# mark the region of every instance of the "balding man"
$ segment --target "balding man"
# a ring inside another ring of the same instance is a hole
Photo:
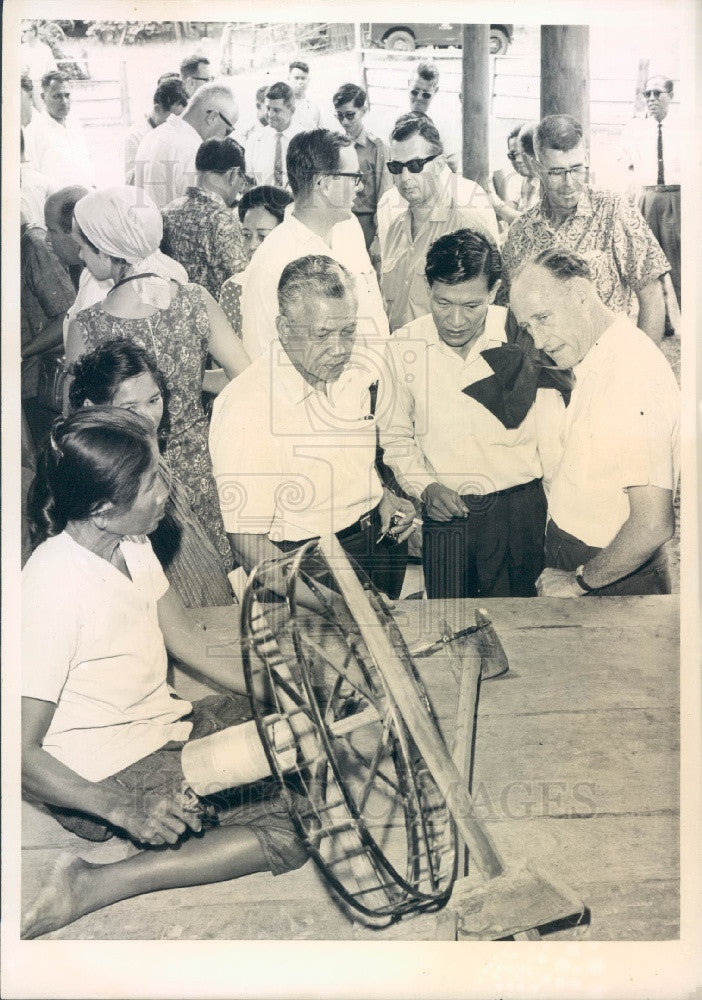
[[[196,183],[195,158],[202,142],[211,138],[225,138],[234,129],[239,113],[237,100],[229,87],[221,84],[206,84],[197,90],[180,116],[173,115],[143,138],[137,152],[135,164],[135,185],[147,191],[160,209],[185,193],[188,187]]]
[[[673,501],[679,474],[679,392],[673,373],[661,352],[626,316],[615,313],[602,302],[585,260],[565,251],[547,250],[514,274],[509,302],[516,317],[558,369],[574,369],[575,386],[561,426],[563,452],[550,486],[544,570],[536,584],[540,596],[566,597],[670,593],[670,582],[664,545],[673,535],[675,527]]]
[[[674,97],[673,81],[664,76],[653,76],[647,81],[643,92],[647,109],[646,117],[637,119],[629,126],[623,139],[626,165],[632,172],[632,179],[640,191],[640,209],[666,255],[671,266],[670,276],[679,304],[681,295],[680,280],[680,189],[682,162],[683,129],[677,106],[672,104]]]
[[[569,115],[549,115],[540,122],[534,131],[535,169],[541,181],[543,193],[541,201],[512,224],[503,251],[504,280],[508,286],[513,273],[523,262],[552,247],[560,247],[584,257],[588,261],[601,299],[612,311],[638,315],[638,326],[656,342],[662,340],[665,316],[662,277],[669,269],[669,264],[640,212],[619,195],[590,187],[588,183],[588,156],[581,124]]]
[[[235,557],[248,571],[262,559],[275,557],[309,539],[333,533],[379,587],[392,597],[400,596],[406,561],[406,547],[402,544],[412,528],[415,506],[384,488],[376,468],[376,437],[375,406],[378,374],[364,352],[355,350],[358,307],[354,279],[347,269],[327,255],[308,255],[292,261],[284,268],[277,287],[277,339],[241,376],[229,384],[215,401],[210,434],[210,448],[224,522]],[[392,535],[379,544],[381,533]],[[391,517],[401,512],[391,527]]]
[[[76,298],[67,311],[63,323],[63,342],[65,343],[69,324],[80,311],[103,300],[113,285],[112,279],[98,280],[84,264],[80,256],[80,248],[72,234],[73,211],[76,203],[89,193],[88,189],[80,186],[74,186],[61,189],[48,197],[44,206],[44,219],[47,233],[46,240],[68,272],[76,290]]]

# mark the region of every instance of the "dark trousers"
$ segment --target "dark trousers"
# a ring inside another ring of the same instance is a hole
[[[377,539],[381,532],[379,510],[377,506],[353,525],[337,533],[336,537],[347,554],[352,557],[369,578],[376,588],[393,600],[398,598],[402,589],[407,562],[407,541],[399,545],[387,537],[377,543]],[[305,564],[305,569],[327,586],[331,583],[321,562],[316,573],[313,555],[312,561]],[[288,552],[304,544],[300,541],[292,542],[283,541],[275,543],[284,552]]]
[[[467,495],[461,497],[470,510],[469,517],[442,522],[425,519],[423,527],[423,561],[425,585],[428,598],[525,597],[536,596],[535,582],[543,567],[543,546],[546,517],[546,502],[541,480],[534,480],[523,485],[483,496]]]
[[[668,594],[672,591],[667,556],[663,547],[637,570],[623,578],[593,592],[596,596],[624,596],[662,594]],[[601,548],[589,546],[574,536],[559,528],[553,520],[549,520],[546,531],[545,558],[545,566],[571,572],[587,562],[601,551]]]
[[[670,277],[680,306],[681,304],[681,234],[680,187],[676,185],[661,185],[645,189],[640,205],[641,211],[671,265]]]

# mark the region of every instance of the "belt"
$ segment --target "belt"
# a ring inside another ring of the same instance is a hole
[[[680,192],[680,185],[646,185],[643,190],[650,191],[658,192],[662,193],[667,192],[673,193],[676,192]]]
[[[342,540],[356,533],[367,530],[372,525],[372,511],[369,511],[351,525],[346,528],[336,532],[337,539]]]

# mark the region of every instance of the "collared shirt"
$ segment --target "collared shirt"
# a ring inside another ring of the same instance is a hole
[[[558,526],[591,546],[606,547],[629,517],[630,509],[627,488],[638,486],[653,486],[674,491],[679,477],[679,450],[680,398],[678,386],[669,364],[655,344],[624,316],[618,316],[575,368],[575,386],[560,428],[563,453],[554,475],[549,501],[549,514]]]
[[[295,110],[293,116],[292,123],[296,131],[309,131],[317,129],[321,127],[321,116],[319,108],[305,96],[301,98],[295,98]]]
[[[119,545],[131,578],[76,541],[65,531],[41,544],[29,559],[22,573],[22,695],[57,704],[42,745],[44,750],[89,781],[100,781],[174,740],[187,740],[193,725],[183,718],[192,708],[189,702],[171,697],[167,682],[167,655],[157,616],[157,604],[169,585],[146,537],[125,538]]]
[[[335,225],[331,233],[331,247],[300,221],[291,210],[294,206],[288,206],[283,222],[271,231],[255,252],[247,269],[242,296],[243,338],[244,347],[251,358],[258,357],[277,336],[275,321],[278,314],[277,288],[280,277],[286,265],[292,261],[307,255],[326,255],[345,265],[355,278],[358,303],[358,337],[369,345],[387,337],[388,325],[376,276],[366,249],[363,233],[357,219],[352,217]]]
[[[453,172],[446,166],[440,176],[439,191],[449,194],[455,205],[461,208],[481,213],[482,222],[493,234],[493,239],[497,238],[497,220],[487,192],[475,182]],[[379,200],[377,214],[378,235],[381,259],[387,245],[388,232],[392,222],[408,208],[408,203],[400,193],[394,182],[385,192]]]
[[[386,165],[387,161],[387,151],[382,140],[363,130],[354,144],[359,160],[359,169],[362,175],[362,185],[357,192],[353,208],[354,214],[376,213],[379,198],[392,186],[392,180]]]
[[[542,250],[559,247],[574,252],[584,258],[590,266],[599,296],[612,311],[637,315],[636,292],[669,271],[669,264],[652,232],[639,211],[618,194],[585,187],[574,212],[557,228],[551,223],[546,214],[546,197],[512,224],[503,251],[504,300],[511,275],[517,266],[536,257]]]
[[[227,208],[222,198],[217,194],[198,187],[188,187],[184,196],[179,198],[163,209],[164,234],[161,246],[162,251],[183,265],[191,282],[202,285],[218,300],[223,282],[245,266],[246,262],[241,226],[233,211]]]
[[[136,153],[134,185],[147,191],[159,208],[163,208],[176,198],[184,195],[187,187],[196,182],[195,158],[202,141],[198,132],[180,116],[171,114],[167,120],[144,136]]]
[[[652,116],[634,119],[626,128],[622,137],[623,157],[626,166],[632,168],[636,182],[640,186],[657,186],[658,176],[658,121]],[[661,123],[662,127],[661,132],[663,148],[664,180],[665,185],[680,185],[682,173],[682,152],[684,137],[684,132],[679,110],[676,106],[671,106]]]
[[[226,387],[215,400],[210,431],[210,448],[225,528],[229,533],[266,534],[274,541],[298,541],[343,530],[379,504],[383,490],[375,468],[376,430],[369,387],[378,376],[355,351],[337,381],[326,385],[326,390],[314,389],[299,375],[279,341],[272,343],[269,350]]]
[[[380,286],[388,317],[391,332],[430,312],[429,291],[424,274],[426,256],[430,247],[439,237],[463,228],[469,228],[480,232],[497,243],[498,233],[495,213],[484,190],[474,185],[485,198],[488,207],[467,207],[455,201],[451,171],[446,168],[440,174],[438,195],[430,216],[416,232],[412,233],[411,212],[409,208],[391,223],[381,255],[381,271]]]
[[[506,308],[489,306],[483,333],[473,343],[464,359],[441,340],[431,315],[426,315],[397,330],[387,341],[388,378],[378,401],[378,420],[385,461],[393,469],[403,490],[418,498],[430,483],[437,482],[461,494],[487,494],[543,477],[548,481],[561,452],[556,430],[564,408],[560,394],[554,390],[539,389],[535,403],[517,429],[507,429],[487,408],[461,390],[493,374],[480,352],[507,342],[505,331]]]
[[[254,131],[247,140],[245,148],[245,157],[247,174],[254,179],[257,185],[275,185],[274,175],[275,153],[277,135],[281,134],[282,168],[282,184],[277,186],[287,187],[286,154],[290,140],[300,129],[293,120],[289,128],[280,134],[270,126],[265,126],[259,131]]]
[[[67,272],[51,248],[46,242],[46,232],[42,227],[24,225],[21,229],[20,253],[21,277],[20,301],[21,311],[21,345],[24,350],[52,321],[65,314],[75,297],[75,290]],[[22,363],[22,398],[31,398],[37,394],[40,355],[33,355]]]
[[[26,156],[32,163],[33,168],[49,177],[56,190],[66,186],[80,185],[91,187],[95,186],[95,172],[82,126],[74,116],[69,114],[64,123],[59,123],[45,111],[33,113],[31,120],[24,130]]]
[[[63,324],[63,339],[65,347],[69,326],[78,313],[103,300],[114,284],[113,279],[98,280],[93,276],[88,267],[84,267],[80,274],[76,297],[66,314]]]
[[[120,153],[123,163],[125,183],[131,186],[135,181],[135,164],[138,148],[143,138],[151,132],[154,127],[150,121],[148,115],[143,115],[129,130],[123,137],[120,148]]]

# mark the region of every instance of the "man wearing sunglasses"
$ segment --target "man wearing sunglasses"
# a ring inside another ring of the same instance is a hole
[[[515,269],[545,250],[555,248],[571,251],[586,259],[590,267],[599,296],[609,309],[638,318],[637,325],[657,343],[663,338],[665,314],[662,279],[670,266],[653,234],[638,210],[619,194],[589,187],[587,149],[581,125],[569,115],[550,115],[541,121],[534,132],[535,166],[542,185],[542,200],[511,225],[503,251],[504,282],[507,290]],[[506,296],[499,300],[506,304]]]
[[[181,116],[173,115],[143,138],[137,152],[135,164],[135,186],[144,188],[161,209],[186,193],[186,189],[196,182],[195,158],[203,141],[213,138],[224,138],[233,131],[239,115],[238,103],[231,89],[227,85],[210,83],[202,86],[193,96]]]
[[[459,187],[456,177],[445,164],[440,136],[433,122],[423,114],[410,113],[398,119],[391,135],[388,168],[399,193],[409,206],[390,223],[385,242],[381,249],[381,288],[391,331],[396,329],[429,312],[429,290],[423,276],[425,258],[429,248],[440,236],[467,227],[482,233],[497,243],[497,221],[486,191],[466,178]]]
[[[163,209],[164,234],[161,246],[163,252],[183,265],[191,282],[202,285],[218,301],[224,281],[245,268],[246,258],[242,230],[238,217],[231,207],[246,184],[244,150],[232,137],[205,140],[199,148],[195,163],[197,174],[196,184],[187,188],[185,195],[177,199]]]
[[[683,130],[677,106],[673,105],[673,82],[665,76],[654,76],[647,81],[643,92],[647,110],[645,117],[634,120],[626,130],[623,138],[624,160],[639,197],[639,207],[666,255],[671,266],[670,277],[679,305],[681,296],[680,279],[680,190]]]
[[[262,354],[276,337],[276,298],[278,281],[285,267],[292,261],[311,254],[329,256],[347,268],[354,278],[358,307],[358,327],[359,343],[371,344],[386,340],[388,327],[376,275],[367,251],[362,229],[351,211],[361,179],[358,156],[348,136],[325,129],[299,133],[292,138],[287,152],[286,167],[295,203],[287,209],[282,223],[273,229],[252,256],[242,297],[243,343],[252,360]]]
[[[290,139],[300,130],[293,119],[296,105],[292,88],[284,82],[277,82],[267,89],[265,100],[265,105],[268,122],[262,129],[253,131],[246,144],[246,155],[248,171],[257,185],[271,185],[284,189],[288,187],[285,160]]]
[[[439,72],[435,63],[421,62],[411,73],[409,79],[409,101],[410,111],[416,114],[424,114],[431,118],[440,134],[446,162],[453,171],[459,171],[461,159],[461,132],[460,125],[455,117],[449,117],[446,113],[447,109],[436,105],[435,97],[439,89]]]

